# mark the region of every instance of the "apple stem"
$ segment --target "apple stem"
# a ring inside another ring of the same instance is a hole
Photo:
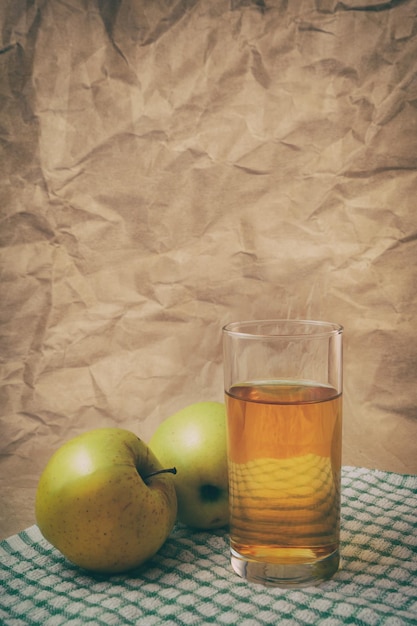
[[[153,476],[165,473],[170,473],[175,475],[177,473],[177,469],[174,467],[173,468],[163,469],[155,471],[147,475],[144,479],[145,480],[146,480]]]

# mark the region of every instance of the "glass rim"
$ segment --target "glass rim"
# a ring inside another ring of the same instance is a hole
[[[249,339],[276,339],[326,337],[342,334],[344,329],[342,325],[335,323],[319,320],[297,319],[265,319],[263,320],[249,320],[230,322],[222,327],[222,331],[225,335]],[[314,328],[315,332],[312,333],[300,332],[301,326]],[[264,332],[253,332],[255,328],[260,326],[264,327]],[[266,326],[275,327],[275,332],[266,332]],[[282,326],[286,325],[286,331],[277,332],[278,326]],[[293,330],[289,330],[292,326]]]

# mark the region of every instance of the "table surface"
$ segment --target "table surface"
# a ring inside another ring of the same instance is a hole
[[[128,574],[109,577],[86,573],[70,563],[41,536],[36,525],[0,543],[0,623],[16,626],[31,624],[53,625],[116,624],[238,624],[242,626],[278,623],[282,626],[355,624],[375,626],[399,626],[417,624],[417,477],[361,468],[344,467],[342,477],[342,497],[341,568],[333,579],[316,587],[293,590],[265,587],[242,580],[230,569],[227,531],[196,532],[178,524],[164,545],[150,562]]]

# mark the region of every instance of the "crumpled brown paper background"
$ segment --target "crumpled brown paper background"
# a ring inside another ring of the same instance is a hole
[[[232,320],[256,318],[313,318],[339,322],[345,327],[345,408],[344,463],[411,473],[417,472],[416,298],[417,168],[417,5],[415,1],[257,0],[65,0],[5,0],[0,7],[1,26],[1,286],[1,426],[0,527],[3,537],[34,523],[33,503],[37,480],[50,454],[68,438],[98,426],[121,425],[147,440],[161,421],[182,406],[201,400],[222,400],[221,326]]]

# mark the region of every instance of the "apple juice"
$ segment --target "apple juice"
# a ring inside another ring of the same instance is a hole
[[[279,381],[249,383],[233,386],[226,395],[228,426],[229,488],[231,517],[230,522],[231,548],[234,553],[250,561],[283,564],[312,563],[327,558],[338,550],[339,539],[342,415],[342,396],[330,387],[312,383]]]

